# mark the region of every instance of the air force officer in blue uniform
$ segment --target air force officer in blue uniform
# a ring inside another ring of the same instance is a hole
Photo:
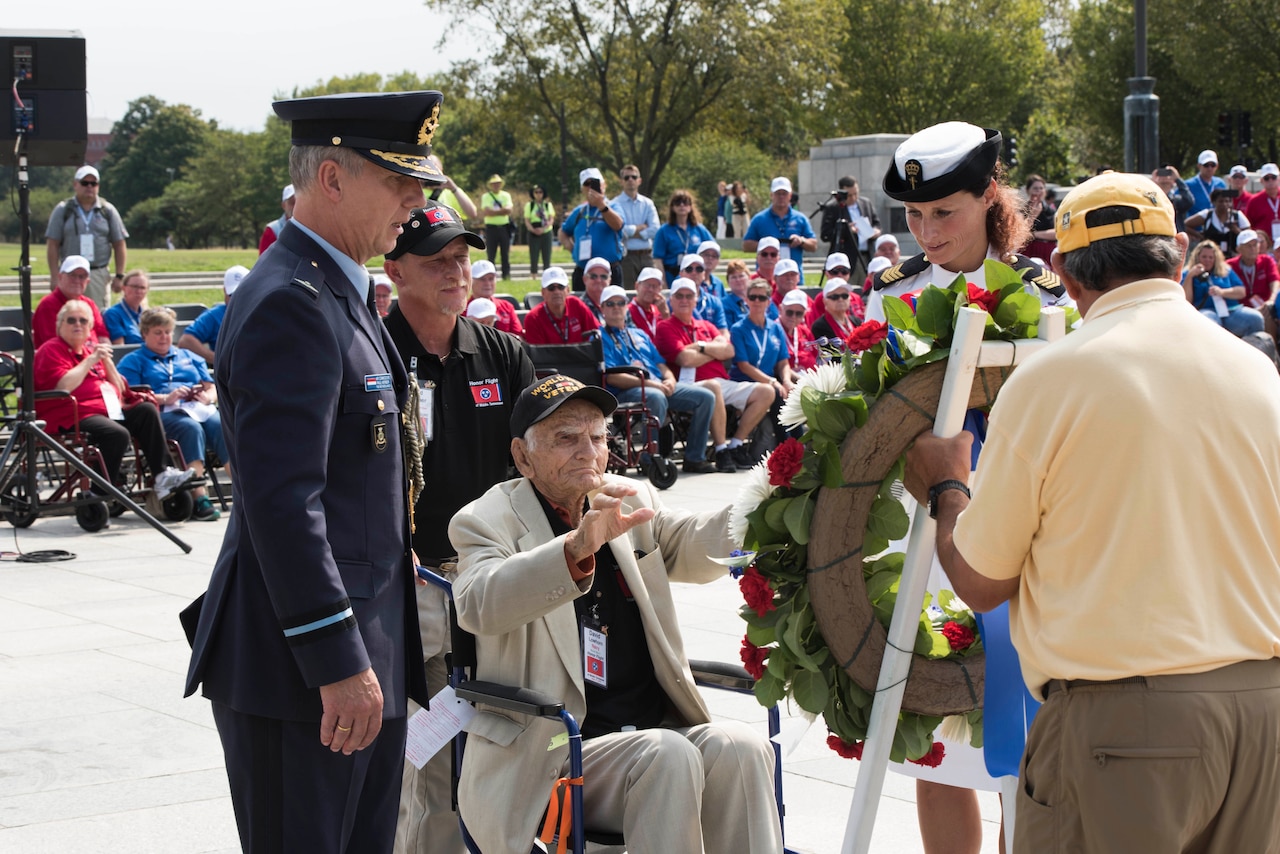
[[[246,852],[391,852],[405,743],[406,696],[427,704],[415,602],[400,418],[407,391],[407,374],[384,327],[373,312],[365,261],[391,250],[412,208],[422,205],[422,185],[445,181],[426,160],[439,115],[439,92],[344,95],[276,102],[274,110],[291,125],[290,175],[296,190],[295,216],[238,288],[220,333],[216,375],[226,438],[235,474],[233,514],[206,595],[183,616],[195,633],[186,694],[203,684],[222,741],[242,846]]]

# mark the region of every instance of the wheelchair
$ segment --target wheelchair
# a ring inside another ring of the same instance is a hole
[[[583,786],[590,783],[582,779],[582,738],[577,721],[561,700],[535,690],[472,679],[477,657],[475,636],[458,627],[451,581],[420,565],[417,575],[443,591],[448,601],[452,648],[449,658],[449,682],[457,697],[473,704],[480,703],[523,715],[558,720],[564,725],[570,748],[567,778],[579,782],[568,785],[561,808],[572,816],[566,849],[574,854],[584,854],[588,842],[598,846],[625,847],[625,840],[620,834],[595,832],[583,827]],[[743,667],[731,663],[689,660],[690,669],[698,686],[751,694],[755,682]],[[785,812],[783,789],[781,748],[776,740],[781,728],[781,717],[777,705],[768,708],[768,729],[774,756],[774,790],[784,842],[783,854],[797,854],[785,846]],[[453,739],[453,808],[457,813],[457,789],[467,736],[464,730]],[[464,844],[470,854],[483,854],[473,839],[459,813],[458,819]],[[559,831],[549,838],[548,827],[544,826],[542,839],[547,851],[556,851],[560,840]],[[542,854],[544,849],[531,841],[531,854]]]
[[[663,454],[662,447],[671,443],[658,441],[661,433],[670,429],[662,426],[645,405],[646,390],[641,386],[641,401],[633,403],[619,402],[609,424],[609,452],[608,471],[623,475],[634,469],[646,476],[656,489],[664,490],[671,487],[678,479],[678,469],[667,452]],[[608,374],[630,374],[642,378],[648,376],[644,370],[633,366],[604,368],[602,343],[597,333],[591,339],[578,344],[554,345],[524,345],[532,360],[538,377],[544,377],[559,373],[569,376],[585,384],[603,387]]]
[[[48,447],[43,439],[36,439],[29,453],[19,450],[13,453],[0,476],[0,515],[16,528],[27,528],[41,516],[73,515],[82,529],[88,532],[100,531],[108,526],[110,519],[122,515],[127,507],[109,496],[92,492],[90,478]],[[154,500],[154,473],[150,471],[135,439],[131,439],[122,462],[116,486],[138,504],[151,503],[154,512],[173,522],[187,521],[194,512],[196,502],[190,490],[205,484],[204,478],[190,478],[163,500]],[[101,453],[79,429],[78,404],[69,392],[57,390],[35,392],[36,399],[69,398],[77,410],[76,428],[52,436],[79,461],[105,479],[109,478]],[[186,463],[176,442],[166,439],[167,446],[176,468],[185,469]],[[34,467],[38,495],[28,496],[28,467]]]

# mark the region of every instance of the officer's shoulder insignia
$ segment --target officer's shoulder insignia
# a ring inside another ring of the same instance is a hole
[[[309,281],[295,276],[289,283],[309,293],[314,298],[318,298],[319,291],[316,285]]]
[[[1017,271],[1023,280],[1049,293],[1059,300],[1065,293],[1065,288],[1061,283],[1060,278],[1049,268],[1026,256],[1014,254],[1012,258],[1011,266]]]
[[[873,290],[882,290],[906,278],[914,276],[922,272],[929,267],[930,263],[925,255],[921,253],[873,275]]]

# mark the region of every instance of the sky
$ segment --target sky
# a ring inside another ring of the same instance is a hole
[[[453,46],[437,46],[448,16],[429,10],[421,0],[380,0],[376,3],[347,0],[217,0],[208,3],[162,2],[156,0],[63,0],[59,2],[12,4],[0,27],[21,33],[32,30],[78,30],[86,41],[88,110],[91,125],[121,119],[130,101],[151,94],[170,104],[187,103],[223,127],[243,131],[262,130],[274,96],[336,77],[364,73],[394,74],[406,70],[424,76],[442,73],[454,60],[467,58],[467,45],[484,34],[473,32],[450,39]],[[360,11],[377,9],[377,16],[361,17]]]

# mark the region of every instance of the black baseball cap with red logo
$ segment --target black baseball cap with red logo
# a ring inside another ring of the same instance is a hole
[[[447,205],[427,199],[422,207],[412,211],[394,248],[384,256],[389,260],[395,260],[406,254],[422,256],[431,256],[441,252],[454,238],[463,237],[471,247],[485,249],[485,242],[480,236],[468,231],[457,213]]]

